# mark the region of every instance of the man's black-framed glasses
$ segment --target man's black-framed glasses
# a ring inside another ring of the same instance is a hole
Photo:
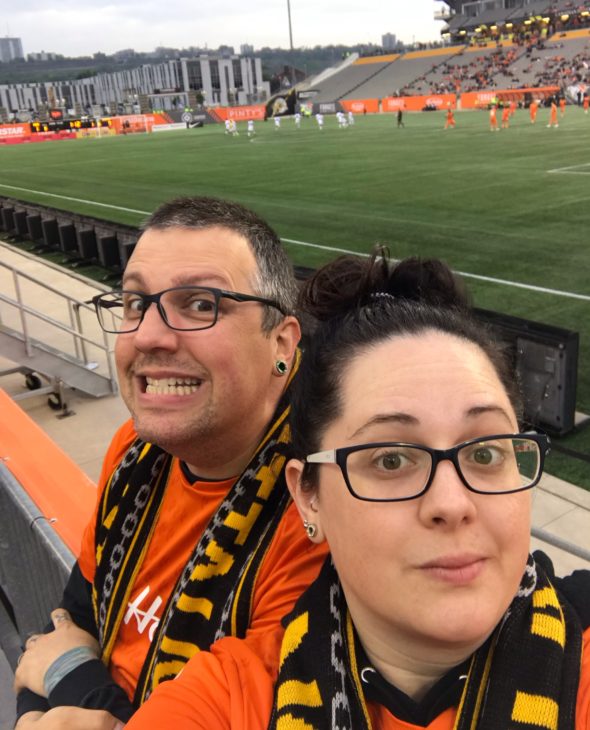
[[[101,294],[92,298],[101,328],[108,333],[121,334],[133,332],[138,329],[150,304],[155,304],[161,317],[167,326],[174,330],[183,331],[192,331],[212,328],[217,322],[220,302],[223,298],[238,302],[257,302],[277,309],[285,314],[281,306],[275,301],[258,296],[223,290],[215,287],[177,286],[152,294],[148,294],[133,290],[117,290]]]
[[[529,433],[484,436],[464,442],[446,450],[440,450],[417,444],[398,442],[371,443],[318,452],[307,456],[305,461],[310,464],[338,464],[348,489],[355,498],[367,501],[386,502],[405,501],[421,497],[432,484],[438,464],[445,460],[451,461],[464,486],[471,491],[482,494],[507,494],[532,488],[538,483],[542,474],[545,456],[550,446],[549,438],[545,434]]]

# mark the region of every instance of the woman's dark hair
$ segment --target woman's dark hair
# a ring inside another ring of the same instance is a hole
[[[412,335],[431,330],[447,333],[475,344],[487,355],[504,387],[519,419],[522,411],[520,394],[511,359],[502,345],[496,341],[484,325],[473,317],[469,298],[461,282],[443,261],[432,259],[407,258],[393,266],[386,249],[379,247],[370,259],[348,255],[340,257],[320,269],[304,285],[299,294],[299,312],[311,329],[306,338],[300,372],[293,385],[292,413],[293,455],[300,459],[318,450],[324,431],[342,411],[341,392],[342,379],[353,358],[373,345],[394,336]],[[311,487],[315,486],[318,465],[305,465],[303,480]]]

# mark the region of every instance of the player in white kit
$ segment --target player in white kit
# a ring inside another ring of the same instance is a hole
[[[316,116],[316,120],[320,131],[323,130],[324,121],[324,117],[322,113],[318,113],[314,116]]]

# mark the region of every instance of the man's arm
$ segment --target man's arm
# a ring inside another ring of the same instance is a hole
[[[132,715],[133,707],[124,690],[113,681],[107,669],[99,658],[96,627],[91,602],[91,584],[85,579],[76,563],[68,580],[60,606],[70,614],[67,621],[57,623],[55,631],[52,623],[48,628],[51,633],[44,634],[28,648],[16,672],[15,685],[19,694],[17,700],[17,717],[21,718],[24,714],[37,711],[45,712],[52,707],[65,706],[105,710],[124,722]],[[47,699],[44,685],[47,672],[57,659],[70,650],[80,646],[93,647],[96,658],[85,661],[64,674],[52,687]]]
[[[76,624],[97,639],[97,632],[93,614],[91,599],[91,584],[84,578],[76,561],[65,587],[60,606],[68,611]],[[18,693],[17,700],[17,718],[19,719],[28,713],[39,713],[46,712],[51,707],[46,697],[35,693],[25,685]],[[52,632],[54,628],[52,621],[44,628],[44,633]],[[19,730],[22,725],[18,724]]]

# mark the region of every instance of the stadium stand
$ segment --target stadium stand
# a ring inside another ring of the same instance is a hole
[[[398,59],[398,54],[390,56],[377,56],[374,60],[360,59],[340,72],[321,82],[318,94],[313,98],[314,102],[336,101],[351,94],[357,98],[361,98],[356,91],[363,84],[390,66]]]
[[[472,91],[491,87],[490,82],[500,68],[505,69],[512,59],[513,49],[498,49],[496,45],[490,48],[481,49],[477,48],[462,48],[453,56],[447,58],[415,82],[409,85],[406,89],[409,93],[417,94],[434,93],[454,93],[460,91]]]
[[[513,84],[520,86],[549,86],[553,85],[563,87],[589,79],[588,66],[588,60],[590,56],[590,32],[586,37],[573,38],[553,36],[548,43],[529,47],[516,61],[511,68]]]
[[[432,68],[433,64],[448,58],[457,52],[455,47],[445,47],[429,50],[406,53],[395,62],[380,70],[380,72],[367,79],[355,89],[342,97],[346,99],[381,97],[390,95],[397,96],[403,94],[408,85],[420,78]]]

